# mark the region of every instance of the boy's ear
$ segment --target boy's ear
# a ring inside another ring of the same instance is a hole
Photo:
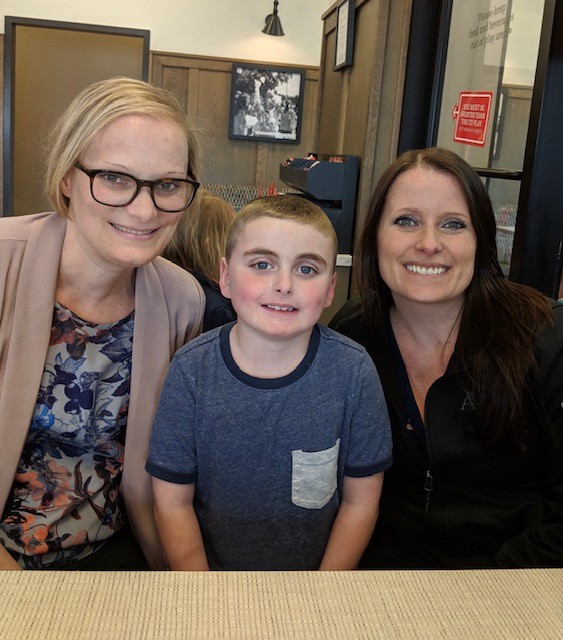
[[[228,264],[226,258],[222,256],[220,263],[219,285],[222,295],[230,299],[230,277]]]
[[[332,303],[334,299],[336,283],[337,281],[337,274],[335,271],[332,276],[331,283],[326,296],[325,301],[324,308],[328,308]]]

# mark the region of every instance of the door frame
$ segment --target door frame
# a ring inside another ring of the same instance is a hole
[[[111,35],[141,38],[143,43],[142,64],[142,79],[148,82],[149,70],[150,42],[150,30],[145,30],[68,22],[5,16],[4,63],[3,148],[3,204],[2,215],[7,216],[12,215],[14,196],[14,139],[13,132],[15,69],[16,33],[17,26],[24,26],[69,31],[96,33]]]

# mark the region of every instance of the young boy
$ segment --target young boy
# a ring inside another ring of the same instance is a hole
[[[270,196],[248,203],[234,219],[227,238],[226,257],[221,260],[220,284],[223,294],[232,299],[238,321],[206,333],[176,352],[163,389],[152,435],[147,470],[153,477],[156,519],[168,562],[173,570],[271,570],[354,569],[368,542],[376,522],[384,470],[391,465],[391,442],[387,410],[374,364],[361,346],[317,323],[324,308],[332,303],[335,285],[336,236],[328,217],[315,205],[299,196]]]

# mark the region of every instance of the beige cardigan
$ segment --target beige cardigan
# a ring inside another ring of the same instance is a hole
[[[35,406],[49,342],[60,255],[67,221],[52,212],[0,219],[0,512],[5,507]],[[161,387],[171,358],[177,349],[200,332],[205,301],[202,289],[190,274],[162,258],[136,270],[135,319],[133,346],[131,390],[121,490],[133,530],[152,568],[164,567],[164,563],[153,515],[151,481],[144,468],[148,452],[149,437]]]

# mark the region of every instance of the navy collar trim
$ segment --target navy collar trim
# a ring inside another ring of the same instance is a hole
[[[251,387],[259,389],[281,389],[294,383],[303,377],[311,367],[317,354],[320,342],[320,331],[317,324],[313,329],[310,340],[308,349],[303,359],[295,369],[287,375],[279,378],[267,379],[253,377],[243,372],[238,366],[232,356],[229,340],[230,333],[235,323],[235,322],[222,326],[220,332],[220,348],[223,359],[227,368],[234,377],[244,384]]]

